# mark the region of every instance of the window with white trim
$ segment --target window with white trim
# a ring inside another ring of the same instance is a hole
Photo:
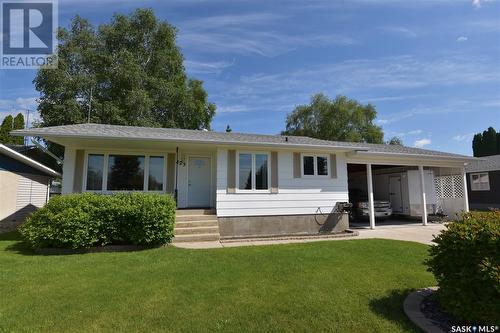
[[[86,189],[92,191],[98,191],[102,190],[103,182],[104,159],[104,155],[100,154],[88,154],[87,165]]]
[[[474,173],[470,174],[470,180],[471,190],[474,191],[490,191],[489,176],[487,172],[482,172],[484,173]]]
[[[85,190],[89,191],[165,191],[165,156],[159,156],[140,155],[126,154],[94,154],[92,153],[87,155],[86,167]]]
[[[329,159],[328,155],[306,154],[302,154],[302,176],[329,176]]]
[[[249,153],[243,152],[238,154],[237,178],[238,182],[238,190],[247,191],[265,191],[269,190],[269,155],[266,153]]]

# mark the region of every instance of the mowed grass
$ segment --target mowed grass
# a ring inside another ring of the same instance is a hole
[[[422,262],[427,257],[427,246],[415,243],[373,239],[317,242],[298,244],[201,250],[189,250],[170,247],[127,253],[103,253],[72,255],[35,255],[20,241],[17,233],[0,235],[0,331],[33,332],[107,332],[114,331],[131,332],[176,331],[187,332],[221,331],[238,332],[280,332],[284,331],[305,332],[367,332],[380,331],[387,332],[418,331],[406,318],[402,309],[403,300],[410,290],[435,284],[433,277],[426,270]]]

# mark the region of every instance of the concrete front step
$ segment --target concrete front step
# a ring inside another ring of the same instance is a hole
[[[176,221],[178,222],[197,221],[217,221],[217,216],[215,215],[176,215]]]
[[[207,233],[205,234],[185,235],[176,235],[173,240],[174,243],[185,242],[193,242],[214,241],[218,241],[220,237],[219,233]]]
[[[203,227],[218,227],[218,221],[216,220],[197,220],[193,221],[176,221],[175,226],[176,230],[178,228],[182,228]]]
[[[219,233],[218,226],[214,227],[196,227],[180,228],[176,227],[174,230],[174,234],[177,235],[196,235],[200,234]]]
[[[215,215],[215,209],[180,209],[176,210],[176,216],[195,215]]]

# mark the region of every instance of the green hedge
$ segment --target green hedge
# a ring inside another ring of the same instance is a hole
[[[448,224],[447,229],[434,239],[436,244],[430,248],[430,258],[426,263],[438,282],[440,288],[437,294],[441,305],[449,312],[459,319],[472,323],[493,324],[498,324],[500,309],[500,211],[474,212],[463,214],[459,221]]]
[[[21,233],[33,248],[51,247],[76,249],[109,244],[126,244],[152,246],[169,243],[173,236],[173,230],[175,219],[175,202],[170,195],[139,193],[108,195],[86,193],[66,195],[52,198],[46,206],[34,212],[20,229]]]

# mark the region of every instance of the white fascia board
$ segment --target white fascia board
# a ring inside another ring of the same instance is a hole
[[[62,175],[61,174],[32,159],[29,158],[9,148],[2,144],[0,144],[0,152],[20,162],[30,166],[54,177],[59,177]]]

